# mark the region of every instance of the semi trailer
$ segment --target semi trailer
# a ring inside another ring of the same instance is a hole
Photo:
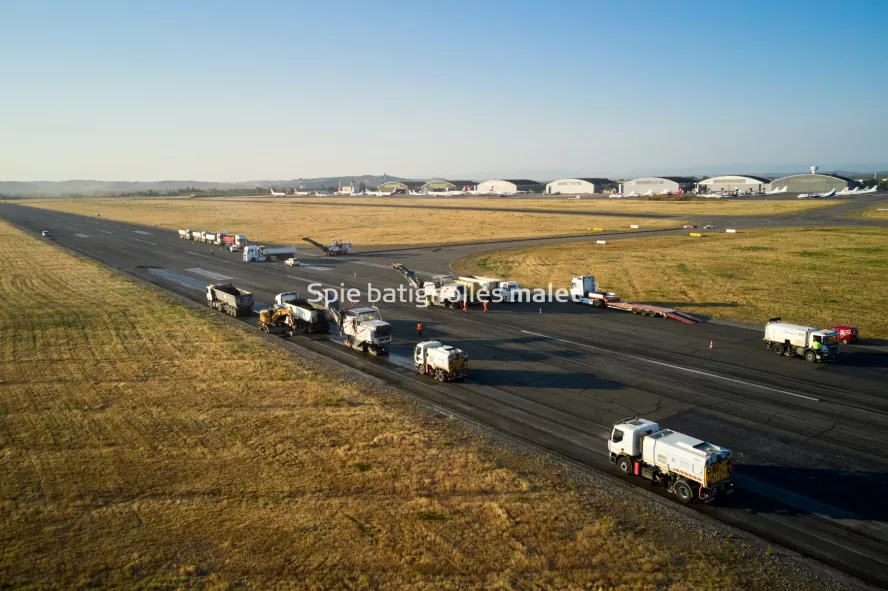
[[[330,326],[330,313],[324,306],[310,302],[306,299],[300,297],[298,292],[285,292],[276,295],[275,302],[276,307],[282,307],[290,310],[294,319],[294,327],[298,330],[306,333],[329,332]]]
[[[262,262],[268,260],[288,257],[295,256],[297,252],[296,247],[269,247],[258,245],[249,244],[243,247],[242,258],[244,262]]]

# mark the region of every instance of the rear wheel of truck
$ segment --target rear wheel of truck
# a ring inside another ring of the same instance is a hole
[[[816,361],[816,353],[812,350],[807,350],[804,355],[804,359],[808,362],[812,363]]]
[[[633,474],[633,466],[632,462],[628,457],[624,456],[620,456],[617,460],[616,464],[618,469],[624,474],[629,475]]]
[[[437,369],[436,372],[436,379],[442,382],[446,381],[445,380],[445,376],[444,373],[441,369]]]
[[[774,344],[772,349],[776,355],[780,355],[781,356],[784,354],[785,350],[783,345],[779,343],[775,343],[777,344]]]
[[[694,495],[693,491],[689,483],[683,480],[680,480],[674,484],[674,491],[676,495],[683,503],[689,503],[693,501]]]

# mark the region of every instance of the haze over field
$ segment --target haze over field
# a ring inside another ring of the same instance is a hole
[[[454,178],[604,176],[803,170],[816,163],[824,170],[885,168],[883,141],[888,128],[882,105],[888,82],[888,41],[883,31],[888,9],[886,3],[857,1],[843,3],[790,1],[721,4],[705,2],[624,4],[616,3],[352,3],[345,9],[335,3],[221,2],[212,5],[172,3],[9,3],[1,10],[5,27],[0,49],[17,57],[0,63],[5,92],[0,95],[0,180],[120,179],[125,180],[199,179],[219,182],[393,172],[406,177],[450,176]]]

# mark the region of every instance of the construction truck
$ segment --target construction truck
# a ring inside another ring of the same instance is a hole
[[[642,477],[664,487],[686,504],[696,500],[710,502],[723,495],[732,493],[735,488],[731,479],[733,467],[731,450],[667,429],[661,429],[657,423],[636,417],[615,423],[608,442],[609,458],[623,474]]]
[[[468,356],[463,350],[444,344],[438,341],[425,341],[416,345],[414,351],[414,361],[415,367],[420,373],[432,376],[441,382],[461,380],[468,375]]]
[[[399,263],[391,263],[392,268],[397,271],[408,280],[412,287],[416,289],[420,301],[427,304],[441,306],[449,308],[460,308],[467,300],[467,292],[466,285],[461,283],[454,283],[452,275],[434,275],[427,281],[421,281],[419,277],[404,265]]]
[[[286,292],[275,295],[275,306],[290,309],[294,320],[294,327],[298,330],[306,333],[329,332],[330,324],[330,314],[324,306],[310,302],[306,299],[300,297],[298,292]]]
[[[185,230],[180,229],[178,232],[179,234],[179,238],[185,240],[192,240],[194,233],[195,232],[191,229],[183,229]]]
[[[225,284],[212,284],[207,287],[206,294],[208,306],[233,316],[251,315],[253,310],[254,301],[252,293],[247,291],[236,288],[232,283]]]
[[[778,355],[795,356],[801,357],[810,362],[825,362],[833,359],[838,355],[839,339],[839,333],[833,329],[820,329],[781,322],[781,318],[771,318],[766,325],[764,339],[766,347]]]
[[[276,260],[280,258],[286,258],[291,256],[295,256],[297,251],[296,247],[269,247],[258,245],[249,244],[243,247],[242,258],[244,262],[262,262],[268,260]]]
[[[521,289],[520,284],[521,283],[494,278],[474,276],[460,276],[455,279],[455,282],[464,284],[467,288],[467,295],[470,301],[478,301],[480,296],[488,301],[501,302],[518,302],[521,298],[520,293]]]
[[[612,303],[617,303],[621,301],[613,292],[598,291],[596,284],[595,276],[581,276],[572,278],[570,293],[571,300],[577,303],[591,304],[596,307],[606,307]]]
[[[392,341],[390,324],[382,320],[378,308],[374,307],[365,307],[343,310],[338,303],[328,292],[325,303],[326,307],[337,326],[346,346],[374,355],[387,355]]]
[[[340,238],[333,239],[332,243],[329,245],[322,244],[308,237],[304,237],[303,240],[312,244],[321,250],[328,256],[337,256],[346,254],[350,251],[352,246],[350,242],[345,242]]]
[[[271,334],[281,334],[285,336],[292,336],[296,329],[296,321],[292,312],[289,308],[276,306],[269,309],[264,309],[259,312],[259,328],[264,332]]]

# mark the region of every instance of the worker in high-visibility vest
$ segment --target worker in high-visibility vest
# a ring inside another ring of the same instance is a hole
[[[416,327],[418,337],[420,337],[420,339],[423,335],[423,326],[421,322],[419,322]]]
[[[822,346],[821,337],[819,336],[814,336],[814,342],[812,346],[813,349],[817,355],[820,355],[821,350]]]
[[[483,302],[483,312],[487,312],[488,310],[488,302],[489,301],[485,300]]]

